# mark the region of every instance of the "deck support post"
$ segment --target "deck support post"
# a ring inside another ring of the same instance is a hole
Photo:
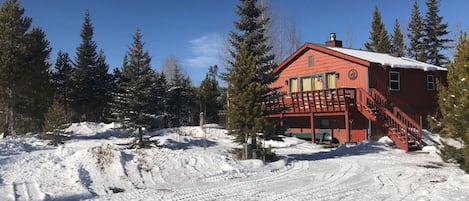
[[[351,142],[350,134],[349,134],[351,131],[349,125],[349,112],[347,109],[345,112],[345,129],[347,132],[348,143],[349,142]]]
[[[310,118],[311,124],[311,133],[312,143],[315,143],[315,128],[314,119],[315,115],[314,112],[311,112]]]

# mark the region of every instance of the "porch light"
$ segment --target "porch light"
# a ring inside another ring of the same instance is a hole
[[[340,76],[340,74],[338,73],[336,73],[335,76],[338,80]]]
[[[289,80],[285,80],[285,83],[288,87],[289,81]]]

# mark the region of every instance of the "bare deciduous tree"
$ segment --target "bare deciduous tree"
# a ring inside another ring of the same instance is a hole
[[[166,77],[167,80],[172,80],[176,71],[178,71],[184,74],[179,58],[173,55],[172,55],[165,58],[161,67],[161,71],[163,72]],[[175,69],[177,68],[178,70]]]
[[[269,35],[267,43],[273,47],[271,51],[275,56],[275,61],[278,65],[285,59],[289,56],[301,46],[301,37],[300,30],[297,29],[296,23],[291,20],[284,15],[282,11],[273,11],[271,6],[269,6],[270,2],[269,0],[259,0],[262,7],[266,8],[265,14],[264,18],[271,18],[266,25],[267,34]]]

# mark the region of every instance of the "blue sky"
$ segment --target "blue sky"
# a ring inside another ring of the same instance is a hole
[[[223,41],[230,31],[235,30],[232,23],[239,18],[235,13],[239,0],[83,0],[21,0],[21,5],[25,10],[25,15],[33,18],[33,26],[39,26],[45,31],[53,49],[50,62],[54,63],[58,49],[67,52],[74,58],[76,48],[81,41],[80,32],[83,21],[85,9],[89,9],[92,23],[94,27],[94,37],[99,49],[103,49],[111,68],[121,66],[123,57],[132,41],[132,37],[138,25],[143,35],[143,41],[152,58],[152,67],[159,72],[164,59],[169,56],[176,56],[180,61],[184,69],[192,78],[194,85],[198,85],[205,75],[209,66],[217,64],[223,68],[223,61],[222,57]],[[328,38],[330,32],[336,32],[338,40],[344,40],[344,46],[350,46],[354,48],[363,48],[363,43],[368,40],[373,10],[376,5],[380,11],[388,32],[392,32],[394,20],[398,19],[404,34],[406,34],[413,0],[359,0],[353,1],[339,0],[271,0],[270,5],[274,12],[295,23],[301,34],[301,42],[324,43]],[[453,38],[456,30],[468,31],[469,25],[469,15],[466,10],[469,6],[469,0],[447,0],[440,3],[440,15],[444,17],[443,21],[448,23],[449,38]],[[424,0],[418,0],[422,14],[425,14],[426,6]]]

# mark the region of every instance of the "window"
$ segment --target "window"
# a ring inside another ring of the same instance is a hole
[[[290,78],[289,82],[290,84],[289,89],[290,93],[297,92],[298,92],[298,79],[296,78]]]
[[[326,79],[327,88],[331,89],[332,88],[336,88],[336,74],[334,73],[327,73],[326,75],[327,81]]]
[[[301,80],[301,90],[304,91],[311,91],[312,89],[312,77],[302,77]]]
[[[392,91],[399,91],[400,89],[400,77],[399,72],[395,71],[389,71],[389,90]]]
[[[320,75],[314,76],[313,79],[313,86],[314,90],[322,90],[324,87],[323,76],[321,73]]]
[[[314,55],[309,55],[308,58],[308,67],[314,66]]]
[[[435,90],[435,82],[434,75],[427,75],[427,90],[431,90],[431,91]]]

